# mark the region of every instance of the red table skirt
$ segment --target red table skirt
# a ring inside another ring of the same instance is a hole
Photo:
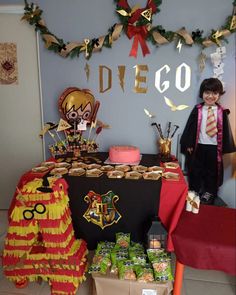
[[[200,207],[199,214],[194,214],[184,210],[180,218],[177,226],[172,235],[176,256],[178,261],[183,264],[195,268],[200,269],[217,270],[225,272],[232,275],[236,275],[236,209],[221,207],[202,205]]]
[[[167,180],[163,179],[162,183],[159,208],[159,216],[162,222],[168,231],[167,250],[171,252],[174,251],[174,246],[172,238],[172,234],[176,227],[180,217],[183,209],[185,206],[185,202],[187,195],[188,191],[188,187],[183,175],[182,171],[179,167],[176,171],[166,169],[166,171],[170,171],[179,173],[180,177],[178,181],[171,180]]]

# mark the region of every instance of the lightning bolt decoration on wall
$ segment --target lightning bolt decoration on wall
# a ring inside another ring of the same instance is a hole
[[[183,45],[181,40],[179,39],[178,43],[176,48],[179,50],[179,54],[182,48],[182,44]]]
[[[118,75],[120,83],[120,85],[124,93],[124,80],[126,67],[123,65],[119,66],[118,67]]]
[[[90,67],[87,62],[84,68],[86,74],[87,82],[89,81],[90,73]]]
[[[155,115],[150,113],[147,109],[144,108],[144,111],[146,115],[150,118],[154,118],[155,116]]]

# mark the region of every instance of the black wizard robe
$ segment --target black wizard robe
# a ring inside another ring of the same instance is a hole
[[[222,155],[228,153],[232,153],[236,151],[236,148],[233,137],[229,121],[228,116],[230,112],[229,109],[224,109],[217,103],[217,127],[218,131],[217,136],[217,147],[218,181],[218,186],[222,185],[223,181],[223,166]],[[202,103],[195,106],[192,111],[189,117],[182,135],[180,141],[181,148],[181,152],[186,156],[186,164],[188,171],[191,169],[191,163],[194,157],[195,152],[198,142],[202,117],[202,108],[204,104]],[[187,152],[187,148],[193,148],[194,150],[191,155]]]

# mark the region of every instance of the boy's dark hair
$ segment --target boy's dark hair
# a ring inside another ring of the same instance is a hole
[[[203,98],[203,92],[206,91],[210,91],[217,92],[221,95],[222,95],[226,92],[223,90],[223,86],[222,83],[219,79],[215,78],[210,78],[203,80],[203,81],[200,86],[199,97],[202,98]]]

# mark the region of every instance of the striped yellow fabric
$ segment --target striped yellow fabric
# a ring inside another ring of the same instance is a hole
[[[217,124],[216,119],[214,113],[212,109],[212,107],[208,107],[207,119],[206,124],[206,134],[211,137],[214,137],[217,133],[218,129],[217,131]]]

